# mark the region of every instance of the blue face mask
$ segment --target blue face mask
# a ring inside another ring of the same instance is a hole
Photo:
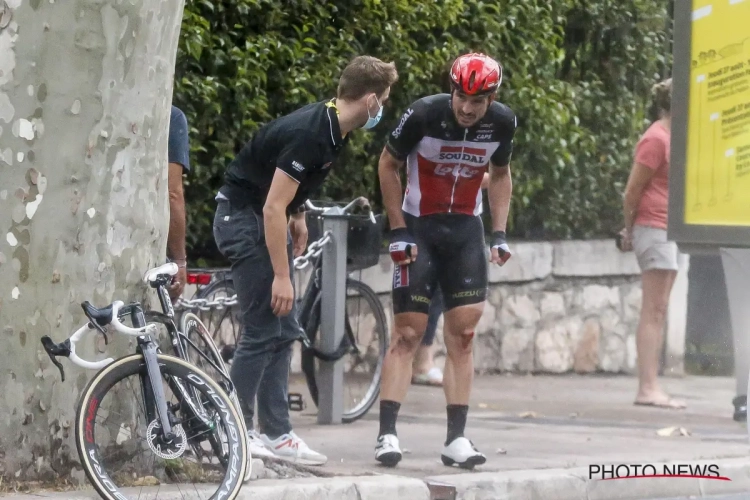
[[[366,123],[362,128],[367,129],[371,129],[375,127],[379,122],[382,117],[383,110],[383,106],[380,105],[379,100],[375,97],[377,103],[379,107],[379,111],[377,113],[375,117],[370,117],[369,107],[368,110],[368,119]]]

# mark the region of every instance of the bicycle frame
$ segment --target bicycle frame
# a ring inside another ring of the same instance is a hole
[[[74,364],[89,369],[101,369],[112,363],[115,359],[109,358],[96,362],[84,360],[77,356],[75,345],[86,334],[92,330],[98,330],[107,339],[104,327],[111,324],[117,332],[137,337],[136,353],[143,356],[147,372],[139,376],[144,396],[144,404],[149,422],[158,418],[163,430],[165,440],[169,442],[174,436],[172,432],[172,424],[162,382],[162,376],[157,357],[159,348],[152,336],[155,327],[147,325],[143,309],[139,303],[132,303],[126,306],[117,300],[107,309],[100,310],[106,316],[102,316],[86,307],[91,307],[87,302],[82,305],[89,322],[62,343],[55,344],[49,336],[43,336],[40,341],[52,362],[59,369],[63,382],[65,378],[63,366],[55,357],[62,356],[69,358]],[[210,425],[211,421],[206,416],[200,405],[196,405],[180,382],[170,377],[168,381],[173,391],[183,399],[202,423]],[[120,322],[120,317],[129,316],[134,327],[127,327]]]
[[[216,370],[229,385],[230,394],[234,388],[231,378],[191,340],[184,333],[178,330],[175,320],[175,314],[172,302],[167,290],[167,285],[171,282],[171,277],[160,277],[150,283],[151,287],[155,288],[162,308],[162,312],[154,311],[149,311],[149,316],[155,319],[164,325],[169,335],[172,346],[177,357],[189,361],[186,345],[192,346],[200,355],[204,359]]]
[[[322,352],[313,346],[307,333],[308,326],[315,327],[320,325],[309,325],[316,303],[320,301],[322,287],[321,283],[322,265],[322,254],[311,260],[312,272],[304,292],[301,297],[297,300],[299,307],[299,323],[302,331],[300,340],[305,350],[311,350],[318,359],[329,362],[337,361],[347,354],[352,347],[357,345],[348,315],[344,315],[344,336],[338,348],[333,353],[326,353]]]

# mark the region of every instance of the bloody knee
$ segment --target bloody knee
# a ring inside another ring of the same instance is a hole
[[[462,332],[459,336],[459,339],[461,346],[464,350],[470,350],[471,348],[473,339],[475,335],[475,331],[473,329]]]
[[[475,329],[467,329],[456,333],[450,334],[452,338],[451,340],[446,342],[447,351],[449,356],[467,356],[472,353],[473,341],[475,334]]]

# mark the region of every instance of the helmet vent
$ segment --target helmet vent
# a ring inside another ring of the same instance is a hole
[[[476,75],[476,71],[472,71],[470,78],[469,77],[468,88],[470,90],[472,90],[474,87]]]

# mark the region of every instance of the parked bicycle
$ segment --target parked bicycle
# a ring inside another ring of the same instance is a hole
[[[304,293],[297,296],[299,321],[303,328],[301,343],[301,368],[312,400],[317,406],[319,393],[317,379],[320,361],[333,361],[344,360],[344,406],[341,421],[348,423],[356,421],[367,413],[379,396],[382,366],[389,340],[387,319],[382,303],[371,287],[352,276],[355,272],[374,266],[379,262],[382,230],[382,217],[375,217],[366,198],[358,198],[342,208],[348,217],[347,262],[345,334],[338,348],[333,353],[320,350],[321,295],[323,248],[330,240],[329,235],[323,233],[322,222],[325,211],[331,207],[321,207],[307,201],[307,219],[311,242],[305,254],[295,259],[294,264],[298,275],[311,264],[311,270]],[[241,330],[239,311],[233,280],[229,269],[211,272],[190,272],[190,280],[201,285],[193,300],[179,302],[178,307],[196,311],[209,329],[226,362],[230,361]],[[298,411],[303,408],[301,394],[290,393],[290,408]],[[356,208],[364,209],[365,214],[353,213]]]
[[[78,454],[87,477],[102,498],[110,500],[140,497],[143,487],[172,484],[176,487],[164,489],[163,493],[171,498],[236,498],[250,467],[244,421],[235,397],[230,396],[234,389],[215,347],[213,355],[203,353],[185,332],[176,329],[173,319],[173,309],[165,288],[177,270],[176,264],[167,264],[147,272],[145,279],[159,294],[163,312],[146,311],[138,301],[127,305],[119,300],[103,308],[96,308],[87,301],[81,304],[88,322],[62,343],[55,344],[48,335],[41,338],[43,347],[65,380],[64,368],[56,357],[65,357],[78,366],[99,371],[86,386],[78,402],[74,428]],[[108,358],[97,361],[88,361],[78,356],[75,345],[93,329],[102,334],[108,345],[107,327],[136,339],[135,353],[118,359]],[[166,325],[176,355],[162,354],[156,339],[159,324]],[[191,347],[193,351],[216,369],[218,380],[188,361]],[[192,320],[193,333],[214,345],[208,334],[202,335],[199,321]],[[121,320],[129,316],[133,327],[125,326]],[[116,421],[118,415],[124,417],[128,422]]]

